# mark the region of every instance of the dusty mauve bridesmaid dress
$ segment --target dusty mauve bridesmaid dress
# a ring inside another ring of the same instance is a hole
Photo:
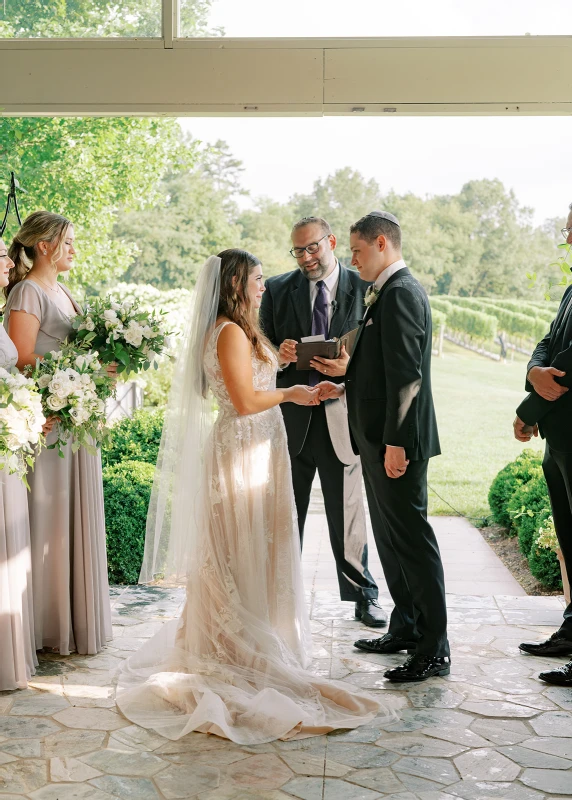
[[[0,691],[26,688],[27,682],[34,673],[37,663],[34,638],[30,542],[27,489],[16,475],[9,475],[6,470],[0,470]],[[4,330],[0,327],[0,366],[8,369],[16,364],[18,354],[15,346]]]
[[[53,648],[66,655],[75,650],[82,654],[96,654],[112,636],[106,552],[101,458],[99,452],[92,457],[83,447],[73,454],[70,440],[65,447],[65,458],[60,458],[56,450],[43,450],[29,479],[31,489],[29,500],[36,649]],[[12,289],[6,304],[4,323],[7,330],[11,311],[23,311],[36,317],[41,322],[34,351],[40,355],[58,348],[71,329],[71,319],[57,306],[40,286],[31,280],[23,280]],[[69,295],[68,289],[60,283],[60,287]],[[56,440],[53,432],[47,440]]]

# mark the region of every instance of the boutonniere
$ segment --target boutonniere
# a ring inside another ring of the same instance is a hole
[[[375,285],[371,285],[366,291],[364,299],[364,303],[367,308],[371,307],[377,300],[379,296],[381,290],[375,287]]]

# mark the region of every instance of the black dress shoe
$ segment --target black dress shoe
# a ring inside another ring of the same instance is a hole
[[[396,653],[406,649],[409,652],[415,651],[416,645],[415,641],[406,641],[396,637],[389,633],[379,638],[373,639],[360,639],[353,644],[357,649],[380,654],[387,654]]]
[[[563,686],[567,686],[572,687],[572,660],[561,668],[549,671],[539,673],[539,679],[547,683]]]
[[[543,642],[535,643],[526,642],[519,645],[519,649],[523,652],[533,655],[543,656],[548,655],[572,655],[572,640],[565,637],[557,630],[549,639]]]
[[[380,606],[376,600],[362,600],[355,603],[355,618],[370,627],[382,627],[386,625],[388,619],[387,615]]]
[[[451,661],[449,657],[441,657],[429,656],[421,654],[412,654],[401,666],[388,670],[384,673],[384,677],[394,682],[405,682],[422,681],[434,676],[447,676],[450,672]]]

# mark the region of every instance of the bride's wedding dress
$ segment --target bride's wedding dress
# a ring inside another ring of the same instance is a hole
[[[180,620],[169,624],[127,661],[120,674],[117,701],[119,708],[129,720],[175,740],[192,731],[215,734],[243,745],[321,734],[336,729],[358,727],[383,712],[390,719],[395,713],[350,685],[319,677],[308,671],[312,648],[301,573],[300,550],[285,429],[279,406],[257,414],[240,417],[234,408],[224,384],[217,355],[218,337],[226,322],[216,327],[205,348],[204,367],[209,386],[218,402],[219,413],[205,450],[204,463],[207,491],[203,493],[202,527],[194,561],[190,568],[185,609]],[[252,357],[255,390],[275,389],[276,360],[269,364]]]

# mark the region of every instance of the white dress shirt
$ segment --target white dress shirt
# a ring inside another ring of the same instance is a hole
[[[400,259],[392,264],[384,270],[381,273],[375,281],[374,285],[377,290],[380,290],[385,284],[395,273],[404,268],[406,268],[406,265],[403,259]]]
[[[334,269],[328,277],[322,279],[325,285],[324,289],[326,297],[328,316],[328,324],[331,323],[333,312],[332,304],[335,299],[339,281],[340,269],[339,263],[336,258],[336,264]],[[310,281],[310,295],[312,314],[313,312],[314,306],[318,291],[317,284],[318,281]]]

